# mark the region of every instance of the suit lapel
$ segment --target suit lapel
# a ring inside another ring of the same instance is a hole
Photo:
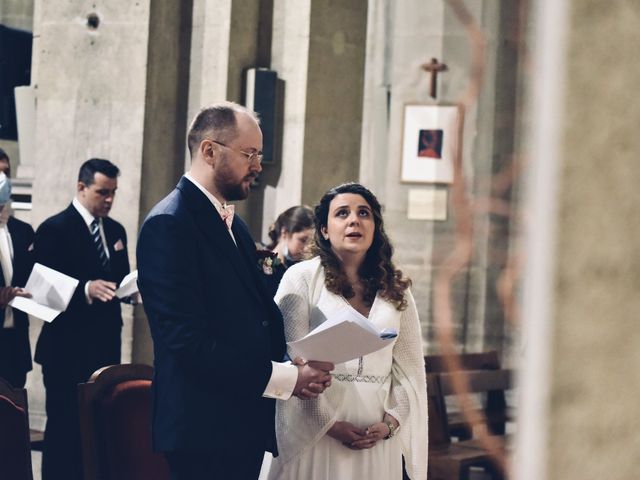
[[[204,236],[216,251],[220,252],[219,257],[224,257],[230,262],[238,276],[248,289],[257,299],[261,300],[254,281],[241,255],[245,255],[244,251],[240,249],[240,243],[236,246],[219,214],[208,198],[189,180],[183,177],[178,184],[177,188],[182,192],[194,213],[196,226],[200,229]]]
[[[246,230],[246,228],[240,226],[240,222],[236,223],[235,218],[232,226],[232,230],[238,243],[238,247],[243,251],[247,267],[259,293],[264,303],[271,308],[272,306],[272,314],[274,313],[273,308],[277,311],[276,315],[279,316],[280,312],[266,288],[265,284],[257,267],[257,257],[254,252],[255,250],[255,246],[252,239]]]
[[[66,212],[73,225],[73,227],[76,231],[79,244],[88,252],[91,252],[93,258],[95,256],[95,265],[99,265],[99,259],[97,251],[93,244],[93,239],[89,230],[82,216],[72,204],[70,204]]]
[[[93,238],[86,223],[81,215],[75,207],[71,203],[67,209],[67,214],[76,232],[73,238],[77,238],[78,246],[84,250],[81,252],[76,252],[76,258],[81,258],[85,261],[90,259],[92,263],[92,267],[91,269],[95,274],[104,275],[97,249],[94,245]]]

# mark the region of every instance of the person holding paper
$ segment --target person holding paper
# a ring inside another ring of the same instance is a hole
[[[109,217],[118,184],[119,169],[108,160],[93,158],[83,163],[79,171],[76,196],[66,209],[44,221],[37,230],[34,243],[35,261],[80,281],[65,311],[51,322],[44,324],[36,346],[35,361],[41,364],[46,392],[46,405],[47,419],[42,464],[42,480],[72,479],[82,479],[82,467],[76,385],[85,382],[95,371],[103,366],[120,363],[122,317],[119,299],[115,297],[116,287],[129,272],[126,231],[122,225]]]
[[[290,342],[300,339],[326,320],[337,317],[347,307],[368,318],[378,331],[388,328],[396,330],[398,335],[388,346],[357,359],[336,365],[332,387],[322,396],[304,403],[294,399],[288,402],[278,402],[276,426],[281,455],[273,460],[269,478],[273,480],[299,479],[320,480],[360,478],[371,480],[402,480],[402,455],[406,460],[407,472],[412,480],[427,479],[427,397],[421,333],[417,310],[409,288],[410,283],[393,264],[391,244],[384,230],[380,204],[369,190],[357,183],[347,183],[328,190],[315,209],[315,238],[317,257],[294,265],[285,272],[275,299],[284,316],[286,340]],[[289,356],[294,357],[299,354],[290,345]]]
[[[9,171],[9,158],[4,151],[0,148],[0,217],[0,376],[11,383],[15,387],[24,387],[27,373],[32,369],[31,351],[29,340],[29,320],[27,314],[8,305],[15,296],[30,296],[23,289],[33,265],[32,246],[34,231],[30,225],[12,216],[10,203],[11,185],[8,175]]]
[[[192,160],[190,171],[181,178],[175,190],[153,208],[142,225],[137,248],[138,282],[154,343],[154,364],[152,437],[154,450],[164,454],[174,480],[223,478],[228,479],[257,479],[265,450],[276,452],[274,429],[275,398],[286,400],[293,394],[301,398],[314,398],[330,384],[332,364],[287,365],[280,363],[285,353],[282,317],[260,277],[256,248],[246,225],[227,202],[247,198],[252,183],[261,171],[262,135],[255,113],[237,104],[219,103],[202,109],[190,125],[187,141]]]

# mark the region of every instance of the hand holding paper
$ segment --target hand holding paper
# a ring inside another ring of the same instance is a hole
[[[119,288],[115,291],[115,295],[119,298],[123,299],[123,298],[132,296],[138,292],[137,280],[138,276],[138,271],[134,270],[124,277],[120,284]]]
[[[17,296],[29,298],[32,296],[25,290],[21,288],[17,287],[5,286],[7,287],[0,287],[0,308],[4,308]]]
[[[23,311],[36,317],[48,322],[52,321],[62,312],[66,309],[79,282],[78,280],[69,276],[40,264],[36,262],[24,289],[31,294],[32,298],[26,298],[22,296],[16,296],[9,304],[13,307]]]

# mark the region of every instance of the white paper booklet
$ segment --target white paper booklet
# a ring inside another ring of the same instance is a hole
[[[137,285],[138,271],[134,270],[124,277],[115,293],[118,298],[123,298],[128,297],[138,292],[139,290]]]
[[[47,322],[53,321],[61,312],[65,311],[79,282],[78,280],[36,262],[33,268],[26,285],[24,289],[32,295],[32,298],[16,297],[10,302],[11,306],[43,320]]]
[[[335,364],[342,363],[369,354],[387,346],[398,334],[393,330],[387,329],[380,331],[365,317],[352,308],[343,308],[301,339],[288,343],[296,352],[300,356],[307,360],[329,361]]]

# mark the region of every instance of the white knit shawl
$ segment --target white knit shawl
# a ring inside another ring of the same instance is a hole
[[[426,387],[421,331],[415,303],[410,291],[406,291],[408,306],[402,313],[392,308],[400,317],[399,335],[393,348],[393,362],[391,368],[391,380],[386,387],[390,389],[385,410],[399,420],[401,425],[399,432],[407,472],[412,480],[422,480],[427,478],[428,439],[428,417]],[[277,401],[276,428],[280,456],[271,467],[276,470],[314,446],[337,420],[336,415],[344,397],[344,386],[338,381],[334,381],[331,387],[316,399],[303,400],[293,397],[286,401]],[[280,284],[275,300],[283,314],[286,340],[291,341],[305,336],[310,330],[310,314],[324,288],[324,270],[318,257],[293,266],[287,270]],[[293,358],[298,355],[289,347],[289,355]],[[272,478],[277,478],[277,472],[271,471]],[[379,297],[376,301],[385,301]]]

